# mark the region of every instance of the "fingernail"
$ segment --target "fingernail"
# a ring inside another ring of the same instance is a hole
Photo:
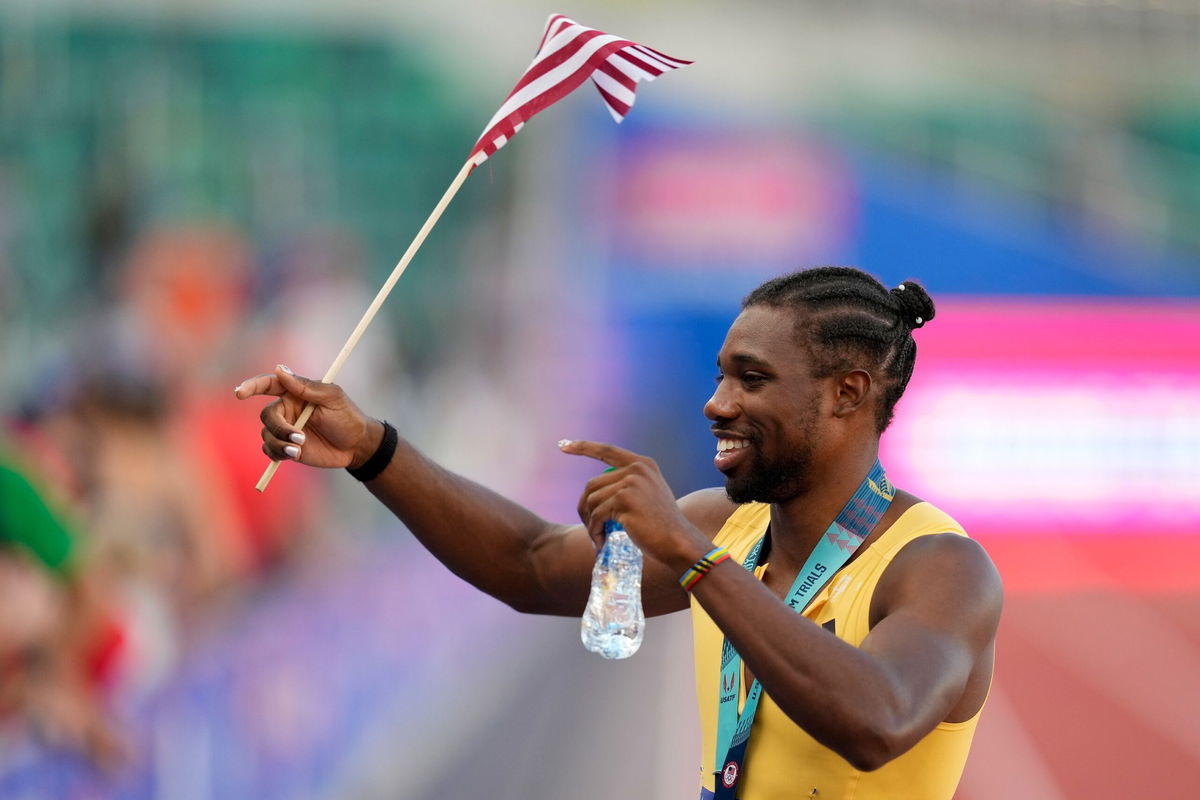
[[[560,449],[570,444],[571,444],[571,440],[567,439],[562,439],[557,442],[557,445]]]
[[[305,440],[305,435],[300,432],[293,432],[289,437],[290,441],[294,442],[295,444],[300,445],[304,444]]]
[[[284,452],[290,457],[294,459],[298,458],[300,453],[300,449],[298,447],[289,445],[284,448]]]
[[[291,368],[283,364],[279,364],[278,366],[280,370],[281,370],[287,374],[291,375],[295,374]]]
[[[238,385],[234,387],[234,392],[235,396],[236,396],[242,387],[242,384],[238,384]]]

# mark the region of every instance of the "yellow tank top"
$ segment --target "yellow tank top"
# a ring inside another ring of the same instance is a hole
[[[959,724],[943,722],[907,752],[873,772],[861,772],[831,750],[820,744],[788,718],[765,691],[754,720],[738,800],[778,800],[815,797],[819,800],[951,800],[960,778],[980,713]],[[868,634],[871,599],[878,579],[905,544],[922,535],[950,532],[967,535],[955,520],[928,503],[918,503],[904,512],[873,544],[831,578],[805,611],[804,616],[857,648]],[[720,663],[723,634],[693,596],[691,604],[698,699],[702,731],[701,786],[713,791]],[[743,562],[768,525],[770,505],[753,503],[738,507],[721,529],[713,543],[727,547],[735,560]],[[761,578],[764,567],[760,564],[755,573]]]

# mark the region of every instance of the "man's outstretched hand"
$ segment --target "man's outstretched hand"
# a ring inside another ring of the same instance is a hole
[[[261,412],[263,452],[272,459],[298,461],[307,465],[329,468],[349,467],[356,468],[366,462],[379,446],[383,435],[382,423],[363,414],[339,386],[298,376],[285,366],[279,364],[273,373],[261,374],[247,379],[235,388],[235,396],[242,400],[257,396],[275,396],[277,400],[267,405]],[[293,424],[307,403],[314,404],[314,411],[302,432]]]

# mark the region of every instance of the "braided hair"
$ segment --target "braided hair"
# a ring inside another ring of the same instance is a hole
[[[876,381],[882,381],[882,391],[877,409],[876,426],[880,434],[887,428],[893,417],[895,405],[902,395],[912,374],[916,355],[916,344],[911,332],[935,317],[935,306],[922,286],[911,279],[889,291],[872,275],[851,267],[826,266],[801,271],[767,281],[742,300],[742,309],[759,305],[808,311],[797,316],[796,328],[799,341],[808,348],[813,365],[813,377],[822,378],[856,368],[866,369]]]

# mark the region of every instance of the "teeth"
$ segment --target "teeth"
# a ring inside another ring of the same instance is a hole
[[[749,445],[748,440],[732,439],[719,439],[717,448],[718,452],[724,452],[730,450],[738,449]]]

